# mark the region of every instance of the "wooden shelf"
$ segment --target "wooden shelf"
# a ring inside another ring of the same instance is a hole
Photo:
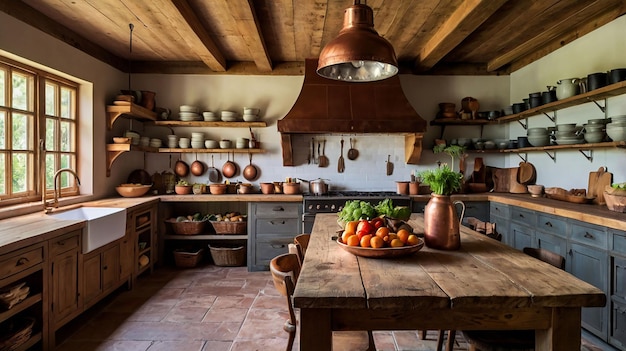
[[[617,142],[589,143],[565,145],[554,145],[539,147],[531,147],[511,149],[502,149],[480,150],[467,150],[467,152],[476,153],[521,153],[537,151],[560,150],[575,149],[586,150],[598,148],[611,148],[615,147],[620,148],[626,148],[626,142],[622,141]]]
[[[197,235],[164,235],[164,240],[247,240],[248,236],[246,235],[228,235],[206,234],[201,234]]]
[[[430,125],[436,126],[459,125],[481,125],[498,124],[498,120],[494,120],[478,119],[472,120],[456,118],[438,118],[430,121]]]
[[[267,121],[261,121],[247,122],[243,121],[235,122],[229,122],[217,121],[213,122],[205,121],[189,121],[167,120],[162,120],[160,121],[154,121],[153,124],[157,126],[176,127],[225,127],[238,128],[261,127],[267,127]]]
[[[25,310],[39,302],[42,301],[42,293],[38,293],[28,297],[16,305],[12,308],[6,311],[0,312],[0,323],[19,313]]]
[[[15,349],[17,351],[28,350],[42,340],[42,332],[36,332],[31,335],[31,336],[26,342]]]
[[[139,258],[142,254],[143,255],[147,253],[150,252],[151,248],[152,247],[148,247],[144,249],[140,251],[139,251],[138,256]]]
[[[134,119],[145,121],[156,121],[157,116],[156,113],[141,106],[133,103],[121,101],[116,101],[114,105],[108,105],[106,109],[108,120],[107,126],[109,130],[110,130],[117,119],[123,116]]]
[[[199,149],[191,148],[182,149],[180,148],[159,148],[157,152],[162,153],[235,153],[248,154],[263,153],[266,151],[263,149],[255,148],[251,149],[247,148],[243,149],[213,149],[197,148]]]

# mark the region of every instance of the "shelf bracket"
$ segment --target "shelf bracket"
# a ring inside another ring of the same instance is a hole
[[[579,152],[590,162],[594,161],[593,160],[593,150],[590,149],[588,150],[579,149]],[[588,153],[587,155],[585,152],[586,150]]]
[[[524,156],[521,156],[521,153],[517,153],[517,156],[521,158],[520,159],[524,162],[527,162],[528,156],[528,154],[526,153],[524,153]]]
[[[119,156],[127,151],[120,150],[118,151],[107,151],[106,160],[107,164],[106,171],[106,176],[110,178],[112,164]]]
[[[554,123],[556,123],[556,112],[554,112],[555,114],[554,116],[550,116],[548,113],[544,112],[543,113],[544,115]]]
[[[544,151],[553,161],[554,162],[556,163],[556,152],[554,152],[551,154],[548,150],[544,150]]]
[[[523,130],[527,130],[528,122],[528,118],[524,118],[525,122],[523,122],[520,120],[516,121],[525,129]]]
[[[602,106],[595,100],[594,100],[590,98],[588,98],[588,100],[594,103],[601,111],[601,112],[605,113],[606,111],[606,106]],[[605,104],[606,105],[606,101]]]
[[[441,125],[441,130],[440,139],[443,139],[443,136],[445,132],[446,126],[447,125]]]

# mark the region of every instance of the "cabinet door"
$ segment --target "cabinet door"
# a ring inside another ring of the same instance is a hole
[[[58,255],[52,258],[51,274],[52,290],[52,295],[51,299],[52,303],[51,313],[54,321],[57,321],[79,309],[79,303],[78,258],[78,250],[71,250]]]
[[[608,275],[607,266],[607,253],[604,251],[574,243],[570,243],[569,259],[566,263],[569,272],[575,276],[597,287],[606,293],[608,292],[607,279]],[[604,307],[582,308],[582,326],[605,341],[607,340],[608,326],[608,304]]]
[[[560,255],[566,258],[567,254],[567,242],[564,238],[554,235],[538,231],[537,230],[535,234],[537,243],[536,247],[544,249]]]
[[[532,228],[520,225],[515,223],[510,223],[510,231],[512,242],[511,240],[510,245],[519,250],[521,250],[525,247],[533,247],[534,238],[534,231]]]
[[[509,224],[509,220],[499,216],[491,215],[490,222],[494,224],[496,232],[502,235],[502,242],[510,246],[513,246],[513,240],[510,231]]]
[[[83,263],[83,270],[84,284],[83,291],[85,304],[87,304],[99,295],[102,290],[101,281],[101,257],[100,253],[90,255],[86,256]]]
[[[119,274],[119,246],[116,245],[106,250],[102,253],[101,263],[102,275],[102,290],[106,291],[114,287],[118,280]]]
[[[465,211],[463,220],[463,224],[467,225],[466,217],[473,217],[485,222],[489,221],[490,217],[490,207],[489,202],[483,201],[468,201],[464,202],[465,206]],[[459,207],[456,208],[459,210]]]
[[[134,267],[134,258],[135,254],[134,251],[135,247],[134,243],[131,238],[130,234],[128,234],[121,240],[119,249],[120,253],[120,279],[124,280],[128,279],[131,275],[133,271]]]

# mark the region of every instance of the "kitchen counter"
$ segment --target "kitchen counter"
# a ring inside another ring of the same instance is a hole
[[[162,195],[158,196],[162,202],[230,202],[228,201],[237,202],[237,201],[244,202],[303,202],[303,194],[292,195],[278,194],[225,194],[221,195],[201,194],[193,195]]]

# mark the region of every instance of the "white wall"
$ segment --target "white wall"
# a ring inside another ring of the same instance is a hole
[[[622,16],[610,23],[580,38],[532,64],[511,74],[511,102],[519,102],[531,92],[545,91],[548,84],[554,86],[559,79],[574,77],[586,77],[588,74],[626,67],[626,16]],[[615,182],[626,182],[626,149],[593,149],[593,162],[588,162],[578,150],[557,151],[555,163],[545,153],[529,153],[527,159],[537,167],[537,183],[547,186],[556,186],[568,189],[573,188],[587,188],[589,172],[605,166],[613,173]],[[576,123],[582,126],[588,119],[607,117],[620,114],[626,114],[626,95],[610,98],[606,103],[606,114],[591,103],[557,111],[556,123]],[[539,127],[555,125],[543,115],[529,119],[529,127]],[[509,129],[509,135],[514,137],[524,135],[525,132],[518,123],[511,123]],[[507,166],[516,166],[520,159],[515,155],[507,157]],[[605,104],[604,100],[600,102],[601,106]]]

